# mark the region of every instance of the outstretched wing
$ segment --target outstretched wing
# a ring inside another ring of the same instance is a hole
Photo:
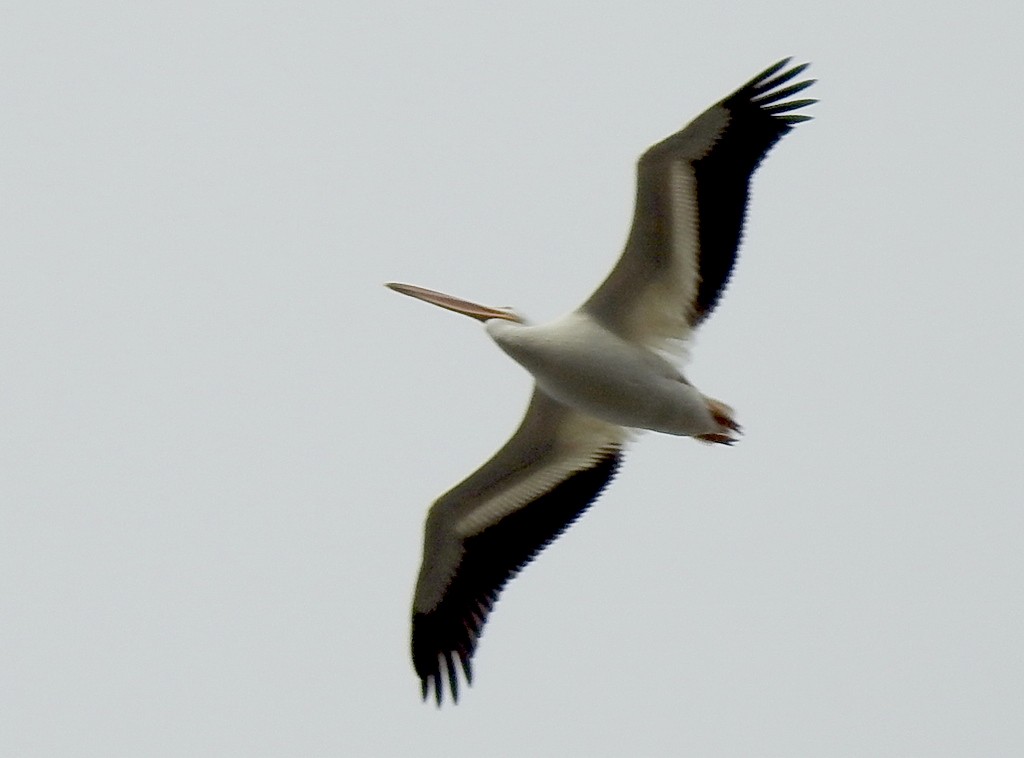
[[[434,503],[426,520],[423,560],[413,603],[411,650],[425,700],[432,684],[438,706],[442,702],[446,679],[454,701],[458,699],[457,659],[469,684],[472,678],[471,659],[485,621],[504,584],[585,511],[616,473],[627,432],[623,429],[575,412],[536,389],[524,418],[515,434],[487,463]]]
[[[635,215],[623,254],[605,281],[581,307],[618,335],[660,349],[673,340],[683,339],[712,312],[731,274],[742,233],[750,177],[772,146],[796,124],[811,117],[790,113],[817,101],[809,99],[786,100],[814,83],[813,79],[782,86],[804,71],[808,64],[787,68],[790,58],[773,65],[689,123],[685,128],[648,149],[638,161]]]

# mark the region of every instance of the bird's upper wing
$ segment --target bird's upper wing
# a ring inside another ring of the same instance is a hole
[[[778,62],[693,120],[682,130],[649,148],[638,162],[635,214],[623,255],[604,282],[581,307],[618,335],[658,348],[685,337],[712,311],[731,274],[742,232],[750,176],[773,145],[795,124],[811,117],[789,113],[816,101],[808,99],[785,100],[815,82],[806,80],[782,87],[806,68],[807,63],[787,69],[789,59]]]
[[[437,703],[442,702],[445,678],[455,701],[458,695],[457,657],[468,683],[471,679],[471,659],[488,613],[505,583],[584,512],[616,473],[627,431],[575,412],[536,389],[521,425],[508,442],[483,466],[435,502],[426,520],[423,560],[413,603],[412,630],[412,659],[426,699],[432,681]]]

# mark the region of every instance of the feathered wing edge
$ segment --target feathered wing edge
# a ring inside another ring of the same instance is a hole
[[[785,69],[791,59],[785,59],[768,68],[718,104],[730,114],[727,124],[707,154],[693,162],[696,187],[700,259],[698,263],[699,277],[691,324],[696,326],[709,316],[717,304],[734,267],[742,236],[749,194],[749,179],[770,150],[795,124],[808,120],[811,116],[789,113],[815,103],[814,99],[785,100],[816,82],[812,79],[781,87],[806,70],[808,63]]]
[[[621,461],[626,430],[578,414],[536,390],[519,430],[488,462],[436,502],[428,514],[424,542],[424,558],[413,606],[411,649],[413,664],[421,683],[424,700],[432,687],[439,706],[443,699],[445,680],[455,702],[458,697],[458,666],[469,684],[472,679],[471,659],[487,617],[504,585],[586,511],[615,475]]]
[[[574,473],[553,489],[479,534],[463,541],[464,554],[443,601],[430,612],[413,612],[411,645],[414,665],[421,680],[422,696],[426,700],[432,685],[437,705],[442,703],[445,678],[454,702],[458,702],[458,677],[455,659],[460,664],[467,683],[472,684],[471,660],[484,624],[504,585],[583,514],[613,477],[621,461],[621,453],[610,450],[591,468]]]
[[[635,211],[625,249],[610,274],[581,307],[616,333],[659,349],[685,337],[713,311],[733,269],[742,233],[750,177],[767,152],[792,126],[811,117],[789,113],[816,102],[810,99],[784,100],[814,83],[813,79],[782,87],[806,69],[807,63],[786,70],[790,58],[771,66],[672,135],[649,148],[638,161]]]

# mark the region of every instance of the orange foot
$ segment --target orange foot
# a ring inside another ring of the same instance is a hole
[[[737,435],[743,431],[740,426],[733,418],[733,409],[720,401],[705,397],[707,407],[713,418],[720,427],[720,431],[696,436],[698,440],[708,443],[713,443],[731,445],[737,441]]]

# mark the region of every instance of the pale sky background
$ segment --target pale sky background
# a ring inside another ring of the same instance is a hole
[[[1024,754],[1024,472],[1022,468],[1024,293],[1023,6],[1018,2],[753,2],[373,4],[333,2],[5,2],[0,28],[0,754],[7,756],[1016,756]],[[771,63],[786,55],[813,62],[815,117],[780,142],[756,177],[745,243],[731,288],[698,339],[687,373],[701,389],[734,405],[747,434],[732,450],[646,434],[631,451],[620,477],[590,512],[509,586],[487,626],[475,663],[476,682],[455,709],[422,704],[407,652],[409,607],[428,503],[493,453],[518,422],[531,382],[471,321],[398,296],[380,286],[389,279],[417,283],[548,319],[576,306],[603,277],[621,250],[630,217],[636,156]]]

